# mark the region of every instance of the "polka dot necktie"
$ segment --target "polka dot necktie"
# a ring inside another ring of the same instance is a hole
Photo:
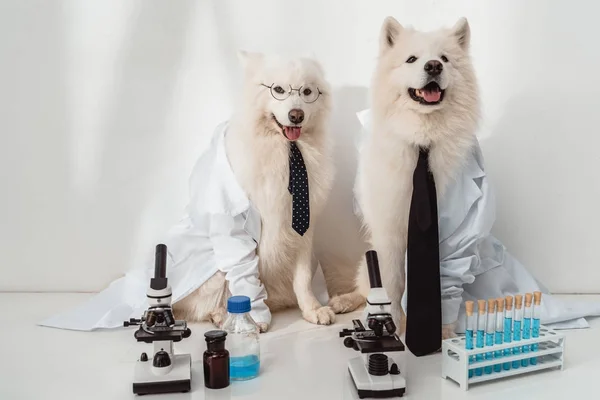
[[[289,182],[288,189],[292,197],[292,227],[299,235],[303,236],[308,229],[310,220],[309,199],[309,189],[307,171],[300,151],[295,142],[290,142],[289,161]]]
[[[434,178],[429,169],[428,157],[430,152],[426,149],[420,149],[418,161],[413,176],[413,190],[409,215],[407,245],[407,300],[406,345],[415,356],[422,356],[436,352],[441,348],[441,296],[437,196]]]

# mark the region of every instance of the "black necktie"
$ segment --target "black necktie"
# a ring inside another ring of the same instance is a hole
[[[441,346],[441,299],[437,197],[434,179],[429,170],[428,159],[428,150],[420,149],[418,162],[413,175],[413,190],[408,225],[407,250],[407,310],[406,345],[414,355],[421,356],[433,353],[439,350]]]
[[[289,161],[289,182],[288,189],[292,197],[292,227],[296,232],[302,236],[308,230],[310,221],[309,198],[309,190],[307,173],[301,152],[295,142],[290,142]]]

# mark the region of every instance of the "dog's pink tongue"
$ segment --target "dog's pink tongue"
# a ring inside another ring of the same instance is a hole
[[[436,90],[434,91],[423,91],[423,97],[428,103],[432,103],[437,102],[440,100],[441,96],[441,92]]]
[[[284,130],[285,136],[290,140],[294,141],[298,139],[300,137],[301,133],[301,127],[284,126]]]

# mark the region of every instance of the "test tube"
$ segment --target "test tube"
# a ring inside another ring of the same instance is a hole
[[[534,294],[533,316],[532,331],[532,338],[538,338],[539,336],[540,327],[541,307],[541,299],[542,293],[537,290]],[[538,351],[538,345],[539,344],[535,343],[531,345],[532,352]],[[530,360],[531,365],[537,365],[537,357],[532,357]]]
[[[506,299],[505,311],[504,326],[504,343],[512,343],[512,332],[513,300],[513,296],[507,296]],[[511,370],[511,363],[506,361],[503,365],[504,370]],[[511,349],[507,347],[504,351],[504,356],[511,356]]]
[[[532,301],[533,295],[530,293],[525,293],[525,302],[523,322],[523,339],[530,339],[531,335],[531,328],[532,306]],[[525,367],[529,366],[530,359],[526,358],[521,361],[521,366]],[[527,353],[530,351],[531,345],[523,345],[522,348],[523,353]]]
[[[498,345],[503,344],[503,337],[504,313],[504,298],[497,298],[496,301],[496,321],[495,344]],[[495,365],[494,366],[494,372],[502,372],[502,364],[500,363]],[[503,350],[497,350],[495,353],[495,358],[501,358],[503,354]]]
[[[476,328],[476,316],[474,313],[474,301],[466,301],[465,305],[467,320],[465,335],[466,347],[467,350],[471,350],[474,348],[473,337],[474,331]],[[474,369],[469,369],[469,378],[473,377],[474,373]],[[472,364],[475,357],[471,355],[469,358],[469,363]]]
[[[495,330],[496,316],[495,304],[495,299],[489,299],[487,306],[487,318],[486,341],[486,347],[493,347],[494,343]],[[486,361],[493,359],[494,354],[491,350],[485,354]],[[485,374],[491,374],[493,371],[493,366],[485,366],[484,370]]]
[[[486,300],[478,300],[478,323],[476,341],[476,348],[484,348],[484,338],[486,326]],[[483,374],[483,368],[475,368],[475,375],[480,376]],[[476,354],[476,361],[483,361],[483,354]]]
[[[522,328],[522,315],[523,311],[522,308],[522,304],[523,296],[518,294],[515,297],[514,323],[513,330],[513,341],[516,342],[521,340]],[[513,347],[513,354],[517,355],[521,353],[521,346]],[[512,368],[515,369],[519,368],[520,364],[520,360],[512,361]]]

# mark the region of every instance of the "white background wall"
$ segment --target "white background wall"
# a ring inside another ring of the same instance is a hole
[[[485,115],[480,136],[498,198],[496,234],[523,263],[555,292],[600,292],[600,267],[597,256],[600,194],[599,120],[600,52],[597,43],[597,6],[587,1],[510,0],[326,1],[238,0],[165,1],[85,0],[62,1],[2,0],[0,4],[0,167],[2,194],[0,201],[1,290],[98,291],[152,252],[157,239],[179,216],[186,202],[187,178],[194,161],[207,144],[215,124],[228,117],[241,80],[235,52],[239,48],[269,52],[312,53],[322,61],[335,88],[336,105],[334,118],[338,165],[341,170],[320,237],[325,239],[323,246],[338,252],[348,251],[356,239],[356,221],[352,219],[350,191],[355,165],[353,142],[359,128],[354,113],[367,106],[367,88],[374,63],[379,28],[384,16],[393,15],[403,23],[426,29],[453,24],[458,17],[466,16],[471,22],[473,55],[482,88]]]

